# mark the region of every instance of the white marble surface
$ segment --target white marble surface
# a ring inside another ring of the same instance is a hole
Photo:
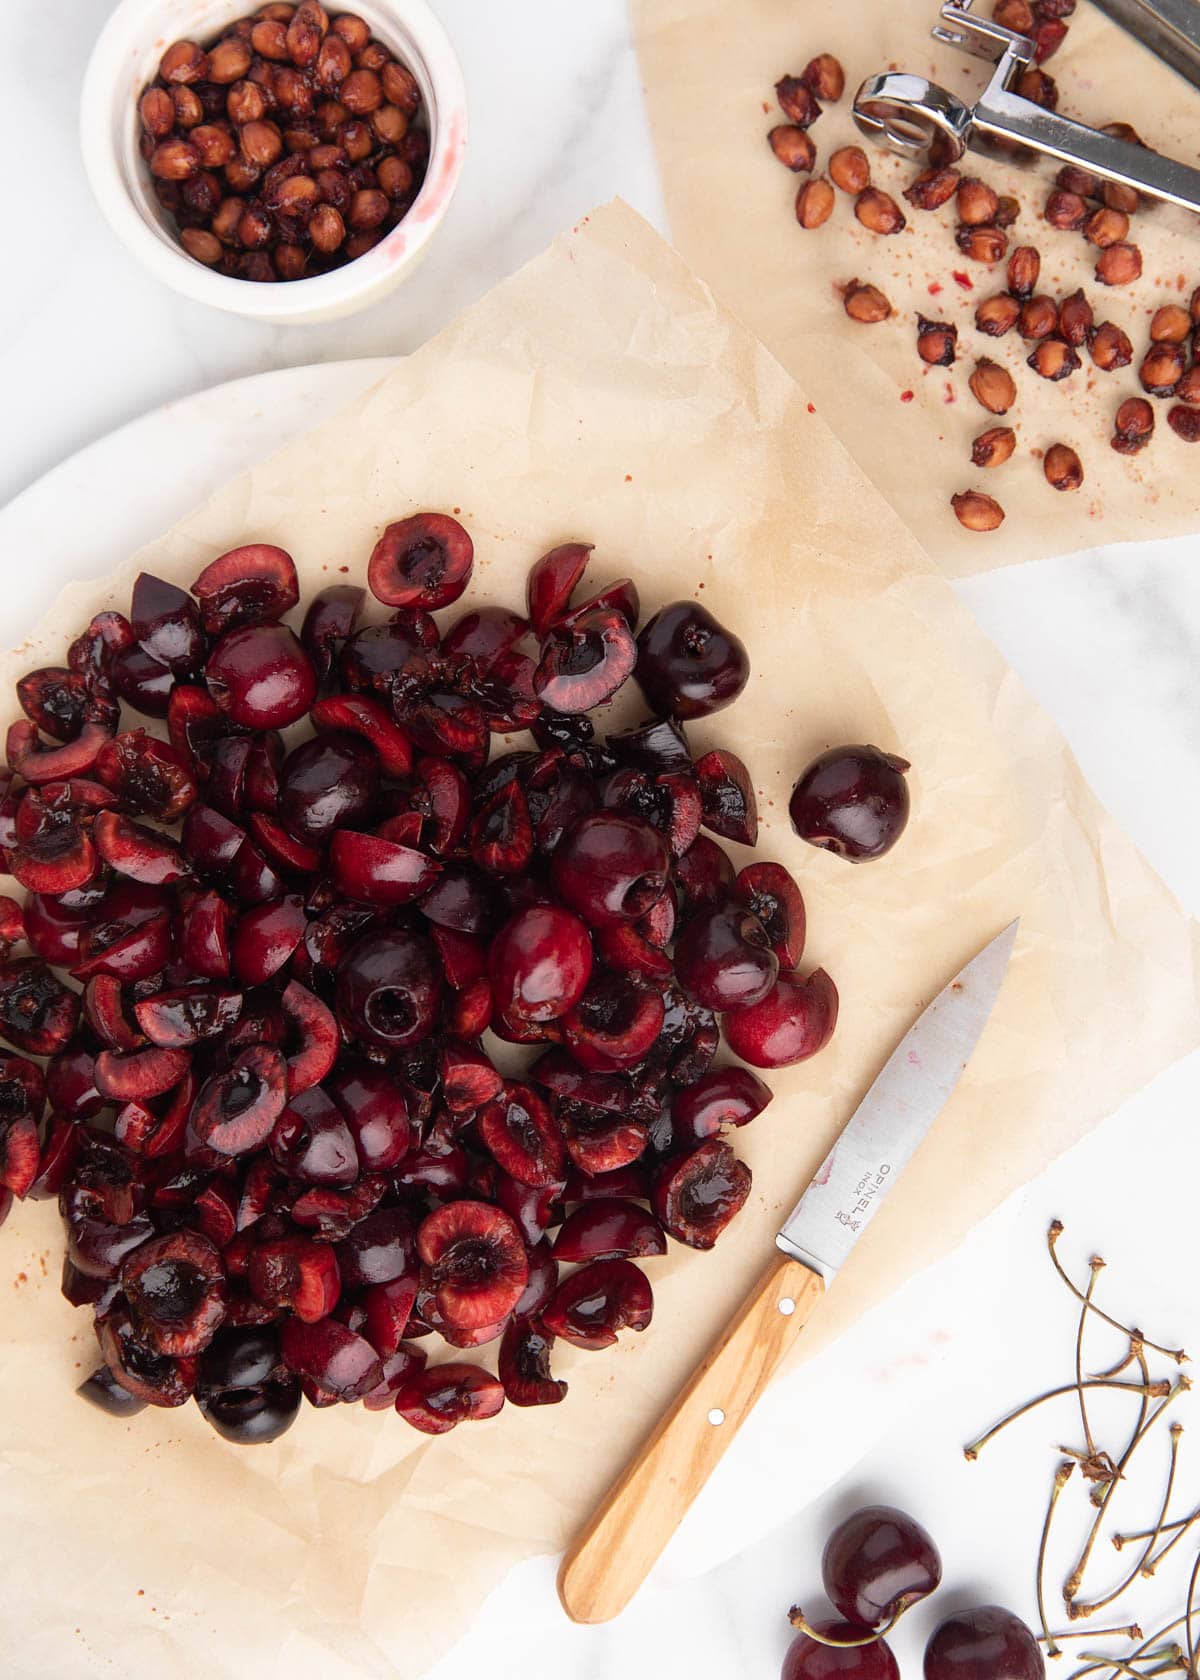
[[[827,1357],[810,1372],[801,1409],[767,1398],[633,1609],[609,1629],[572,1629],[557,1612],[549,1562],[518,1569],[430,1680],[525,1680],[531,1675],[581,1680],[684,1674],[693,1680],[773,1676],[786,1644],[785,1606],[816,1589],[819,1545],[834,1512],[869,1496],[913,1506],[939,1534],[947,1560],[946,1602],[998,1597],[1031,1615],[1030,1576],[1042,1481],[1030,1451],[967,1470],[956,1446],[988,1416],[1045,1375],[1067,1318],[1049,1290],[1040,1233],[1052,1213],[1066,1219],[1075,1260],[1102,1245],[1112,1268],[1114,1298],[1137,1312],[1156,1302],[1165,1333],[1200,1344],[1189,1196],[1200,1162],[1198,1057],[1164,1076],[980,1230],[953,1265],[906,1291],[853,1344],[860,1371],[897,1375],[897,1400],[884,1442],[857,1464],[851,1443],[832,1460],[822,1446],[821,1403],[854,1411],[856,1380],[844,1357]],[[6,50],[0,69],[0,132],[5,142],[5,261],[0,267],[0,382],[8,418],[0,460],[0,502],[79,446],[156,404],[237,375],[319,360],[397,353],[416,345],[593,204],[618,193],[664,225],[622,0],[564,7],[559,0],[434,0],[464,59],[472,106],[472,141],[461,191],[425,269],[394,298],[349,322],[314,328],[261,328],[191,306],[150,282],[111,237],[90,202],[76,153],[74,106],[84,59],[108,7],[99,0],[6,8]],[[1029,565],[957,586],[990,633],[1070,738],[1092,783],[1187,905],[1200,909],[1200,557],[1192,540]],[[937,1324],[945,1356],[900,1385],[908,1323]],[[895,1642],[905,1676],[916,1675],[927,1615]],[[1200,1500],[1200,1464],[1184,1460],[1183,1496]],[[1167,1586],[1156,1582],[1138,1608],[1148,1623]],[[7,578],[35,556],[0,554]],[[1026,1440],[1053,1447],[1053,1431],[1034,1423]],[[35,136],[39,166],[15,164]]]

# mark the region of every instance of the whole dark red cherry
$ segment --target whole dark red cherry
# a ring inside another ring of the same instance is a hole
[[[935,1591],[943,1575],[939,1553],[930,1535],[919,1523],[897,1508],[876,1505],[862,1509],[842,1522],[829,1537],[822,1559],[822,1579],[827,1596],[843,1618],[864,1628],[885,1630],[911,1606]]]
[[[744,644],[696,601],[680,601],[665,606],[649,620],[638,637],[638,656],[634,674],[652,706],[662,715],[686,719],[705,716],[730,704],[743,691],[749,676],[749,658]]]
[[[802,1631],[793,1641],[785,1657],[780,1680],[900,1680],[899,1668],[889,1647],[881,1639],[862,1645],[835,1646],[824,1644]],[[848,1640],[862,1637],[862,1629],[841,1621],[825,1621],[814,1624],[815,1631],[826,1638]]]
[[[512,917],[498,932],[490,947],[489,968],[496,1007],[507,1016],[526,1021],[549,1021],[569,1012],[583,995],[592,971],[593,951],[587,927],[577,915],[554,905],[533,905]]]
[[[236,629],[220,638],[208,660],[205,673],[209,690],[235,725],[255,730],[282,729],[306,714],[316,695],[316,673],[310,658],[293,632],[286,626],[271,622]]]
[[[705,1007],[718,1011],[758,1003],[772,989],[779,972],[779,959],[771,948],[766,930],[754,914],[738,905],[724,905],[703,909],[690,919],[676,943],[674,960],[676,976],[685,991]]]
[[[926,1647],[924,1659],[924,1680],[1045,1680],[1045,1663],[1038,1642],[1028,1627],[1010,1611],[998,1606],[988,1606],[951,1615],[939,1625]]]
[[[911,767],[907,761],[869,744],[833,748],[815,758],[796,781],[788,807],[794,829],[802,839],[856,863],[882,856],[898,841],[908,821],[910,802],[905,773]]]
[[[642,819],[603,809],[586,815],[566,833],[552,855],[551,878],[556,894],[591,926],[600,927],[635,920],[645,914],[662,896],[667,886],[669,855],[665,838]]]
[[[336,985],[337,1012],[345,1029],[355,1037],[384,1049],[399,1049],[419,1043],[430,1035],[436,1022],[442,994],[442,971],[433,945],[414,931],[400,930],[369,935],[354,945],[339,964]]]

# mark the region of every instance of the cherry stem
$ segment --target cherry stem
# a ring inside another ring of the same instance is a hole
[[[983,1447],[1010,1424],[1046,1402],[1068,1395],[1075,1395],[1079,1384],[1069,1383],[1053,1389],[1026,1402],[1008,1414],[974,1442],[963,1448],[964,1456],[970,1461],[975,1461]],[[1145,1397],[1164,1398],[1170,1391],[1170,1384],[1163,1380],[1139,1383],[1104,1377],[1084,1379],[1082,1386],[1088,1389],[1116,1389]]]
[[[899,1621],[904,1612],[900,1612],[882,1628],[861,1638],[845,1639],[836,1639],[817,1631],[807,1620],[801,1607],[797,1605],[790,1609],[788,1616],[790,1624],[820,1645],[836,1649],[854,1649],[874,1644],[888,1635]]]
[[[1139,1425],[1117,1465],[1117,1474],[1109,1483],[1099,1503],[1095,1519],[1077,1563],[1064,1584],[1063,1596],[1070,1618],[1091,1613],[1090,1609],[1077,1608],[1075,1601],[1108,1509],[1127,1468],[1138,1448],[1173,1401],[1191,1386],[1189,1379],[1181,1377],[1172,1387],[1166,1398]]]
[[[1132,1569],[1120,1583],[1103,1597],[1088,1603],[1076,1602],[1071,1609],[1074,1616],[1085,1617],[1112,1604],[1132,1586],[1147,1564],[1160,1537],[1172,1496],[1178,1463],[1179,1448],[1184,1426],[1174,1422],[1170,1427],[1171,1440],[1169,1469],[1157,1525],[1147,1540],[1140,1556]]]
[[[1129,1625],[1104,1629],[1075,1629],[1052,1634],[1045,1633],[1038,1636],[1040,1643],[1052,1642],[1056,1643],[1087,1638],[1126,1638],[1130,1640],[1142,1640],[1144,1636],[1141,1627],[1134,1623]]]
[[[1193,1629],[1193,1617],[1194,1603],[1197,1581],[1200,1576],[1200,1552],[1194,1562],[1189,1581],[1186,1601],[1186,1610],[1184,1619],[1187,1662],[1187,1672],[1194,1677],[1196,1671],[1196,1650]]]
[[[1153,1577],[1161,1563],[1187,1534],[1200,1518],[1200,1509],[1178,1525],[1178,1530],[1170,1541],[1153,1557],[1143,1567],[1143,1575],[1147,1578]]]
[[[1188,1361],[1188,1356],[1183,1349],[1174,1350],[1149,1340],[1138,1330],[1130,1328],[1094,1306],[1093,1311],[1105,1322],[1130,1338],[1131,1342],[1137,1342],[1182,1364]],[[1067,1274],[1056,1252],[1056,1244],[1064,1229],[1062,1222],[1056,1219],[1050,1225],[1048,1235],[1048,1247],[1051,1260],[1060,1278],[1078,1301],[1083,1302],[1085,1298],[1084,1294]]]
[[[1096,1458],[1096,1449],[1090,1426],[1083,1383],[1083,1346],[1088,1317],[1092,1307],[1092,1299],[1104,1261],[1095,1255],[1090,1261],[1090,1274],[1079,1317],[1075,1348],[1075,1381],[1078,1397],[1081,1420],[1088,1460]]]
[[[1074,1472],[1075,1466],[1071,1460],[1061,1462],[1055,1472],[1041,1534],[1037,1564],[1036,1584],[1038,1609],[1047,1657],[1057,1657],[1060,1653],[1055,1637],[1050,1631],[1045,1602],[1045,1583],[1047,1552],[1053,1517],[1061,1493]]]

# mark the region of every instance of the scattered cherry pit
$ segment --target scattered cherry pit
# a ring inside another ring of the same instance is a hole
[[[117,1415],[195,1400],[213,1427],[237,1443],[272,1441],[308,1402],[390,1408],[427,1434],[566,1395],[551,1367],[556,1340],[597,1351],[650,1324],[654,1297],[643,1266],[674,1242],[709,1250],[747,1200],[752,1179],[729,1137],[768,1106],[772,1092],[747,1066],[713,1066],[723,1033],[742,1061],[767,1069],[812,1057],[835,1031],[838,991],[825,971],[802,972],[806,913],[798,884],[777,862],[735,864],[719,841],[753,847],[759,826],[750,772],[724,747],[694,757],[683,726],[734,702],[750,675],[745,646],[694,601],[667,604],[641,627],[638,588],[626,578],[579,599],[590,546],[564,543],[531,567],[526,613],[482,605],[439,627],[432,615],[460,600],[473,572],[472,538],[454,517],[424,512],[388,526],[370,556],[366,579],[390,618],[365,622],[366,589],[341,582],[311,599],[297,633],[284,622],[300,598],[294,561],[279,547],[251,543],[212,560],[188,590],[142,573],[127,612],[100,612],[70,646],[66,662],[22,677],[0,785],[0,851],[26,900],[0,899],[0,1032],[20,1053],[0,1052],[0,1220],[16,1197],[58,1198],[67,1233],[63,1294],[92,1309],[103,1363],[80,1392]],[[823,755],[801,781],[792,815],[805,837],[856,860],[893,844],[908,811],[902,762],[864,746]],[[589,716],[633,677],[655,715],[600,740]],[[519,1079],[500,1073],[486,1034],[529,1054]],[[495,738],[524,730],[531,745],[491,757]],[[495,1342],[498,1376],[465,1356]],[[433,1337],[464,1357],[426,1362]],[[165,725],[165,739],[126,719],[129,711]]]
[[[901,1680],[898,1664],[884,1637],[909,1610],[936,1591],[942,1579],[942,1562],[932,1538],[916,1520],[892,1506],[870,1506],[848,1517],[831,1535],[821,1560],[822,1585],[837,1616],[810,1622],[797,1606],[789,1617],[799,1631],[783,1662],[782,1680]],[[952,1613],[940,1623],[926,1645],[923,1669],[925,1680],[1044,1680],[1045,1664],[1037,1639],[1019,1618],[1000,1606],[989,1606]]]

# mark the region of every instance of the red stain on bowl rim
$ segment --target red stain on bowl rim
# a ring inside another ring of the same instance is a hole
[[[466,149],[466,113],[459,111],[446,124],[446,141],[437,158],[436,172],[427,177],[415,202],[405,217],[375,249],[358,260],[365,263],[375,256],[378,266],[391,267],[406,255],[409,245],[409,231],[416,225],[429,223],[442,215],[457,183]]]

